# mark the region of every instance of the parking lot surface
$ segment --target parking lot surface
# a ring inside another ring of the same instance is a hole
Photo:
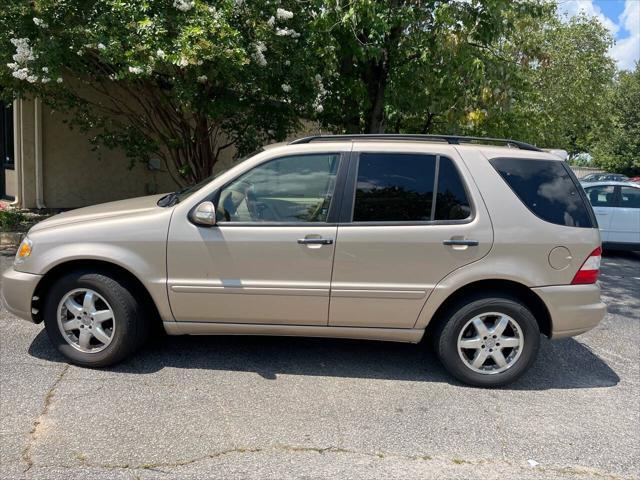
[[[154,340],[142,352],[119,366],[99,371],[69,366],[51,348],[42,326],[18,320],[3,310],[0,314],[0,478],[58,479],[129,478],[392,478],[640,478],[640,254],[610,254],[603,259],[601,282],[609,313],[597,329],[574,339],[543,341],[535,366],[522,380],[502,390],[483,390],[463,386],[451,379],[424,345],[317,339],[239,337],[168,337]],[[0,266],[7,269],[13,258],[3,255]]]

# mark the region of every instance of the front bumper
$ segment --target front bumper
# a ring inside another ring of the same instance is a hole
[[[4,272],[2,276],[2,288],[1,290],[2,302],[6,307],[8,311],[20,318],[33,322],[32,309],[32,300],[36,287],[42,276],[28,273],[20,272],[11,267]]]
[[[600,288],[596,283],[588,285],[569,285],[540,287],[532,289],[543,301],[547,307],[551,317],[552,327],[551,338],[563,338],[578,335],[592,329],[603,319],[606,312],[606,306],[600,299]]]

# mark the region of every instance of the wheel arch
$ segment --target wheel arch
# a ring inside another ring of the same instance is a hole
[[[35,288],[32,301],[32,318],[35,324],[43,322],[43,309],[44,299],[53,284],[56,280],[69,273],[76,271],[88,271],[94,273],[110,274],[115,277],[124,279],[135,291],[141,298],[145,308],[152,317],[152,323],[156,325],[161,325],[161,319],[158,308],[149,291],[140,279],[133,273],[129,270],[117,264],[105,260],[89,259],[76,259],[57,264],[45,273]]]
[[[471,296],[475,297],[488,294],[505,295],[515,298],[523,302],[535,317],[541,332],[547,337],[551,337],[552,327],[552,321],[550,313],[543,300],[530,288],[523,284],[512,280],[500,279],[488,279],[471,282],[459,288],[446,297],[444,301],[438,306],[426,327],[427,336],[438,323],[446,318],[449,311],[464,299]]]

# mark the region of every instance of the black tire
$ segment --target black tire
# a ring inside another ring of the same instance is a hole
[[[86,271],[75,271],[61,277],[55,281],[46,296],[44,304],[44,322],[47,333],[54,347],[72,363],[86,367],[103,367],[116,364],[137,350],[149,336],[149,319],[141,303],[136,300],[136,288],[117,276],[109,273],[94,273]],[[111,341],[104,350],[97,352],[83,352],[70,345],[64,337],[58,325],[57,312],[59,304],[65,295],[73,290],[87,288],[96,292],[106,300],[111,307],[116,327]]]
[[[513,382],[523,375],[535,360],[539,348],[540,338],[540,331],[537,321],[529,309],[518,299],[498,294],[492,294],[483,296],[477,296],[464,302],[460,302],[448,309],[436,326],[434,333],[434,345],[436,353],[446,370],[456,378],[464,383],[478,387],[490,388],[503,386]],[[476,372],[463,361],[458,351],[458,339],[462,330],[468,322],[476,316],[489,312],[503,313],[509,316],[520,326],[524,339],[524,345],[519,356],[511,366],[502,372],[490,374]]]

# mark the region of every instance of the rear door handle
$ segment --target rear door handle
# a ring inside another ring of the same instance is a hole
[[[298,239],[297,242],[298,244],[307,245],[311,244],[314,245],[329,245],[333,244],[333,239],[315,238],[304,238],[302,239]]]
[[[480,243],[476,240],[454,239],[448,239],[450,240],[445,240],[444,239],[443,244],[449,246],[478,246]]]

